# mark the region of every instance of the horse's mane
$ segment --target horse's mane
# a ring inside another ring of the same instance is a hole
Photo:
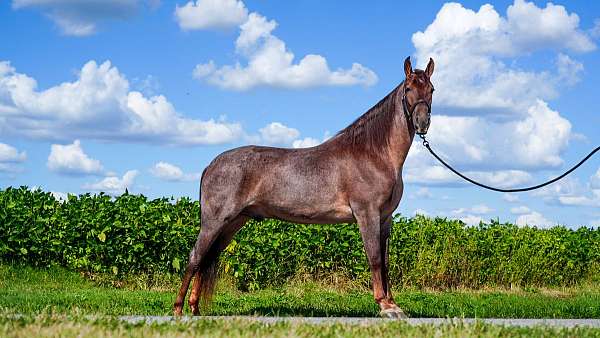
[[[365,150],[376,150],[388,145],[389,141],[389,134],[393,125],[393,120],[397,109],[402,109],[396,106],[399,104],[398,95],[403,84],[402,83],[394,89],[374,106],[348,126],[337,133],[334,139],[343,146],[350,149],[362,148]]]

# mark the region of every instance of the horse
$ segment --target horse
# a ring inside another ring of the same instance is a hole
[[[392,214],[399,204],[403,193],[402,169],[415,134],[426,134],[430,124],[431,105],[434,88],[430,80],[434,70],[434,61],[430,58],[425,70],[413,69],[409,55],[404,62],[405,80],[369,110],[333,137],[317,146],[299,149],[258,146],[244,146],[224,152],[216,157],[202,173],[200,183],[201,229],[192,250],[173,309],[176,316],[182,315],[183,303],[191,281],[195,277],[189,302],[192,315],[199,315],[198,303],[201,298],[208,303],[214,290],[220,253],[225,249],[239,229],[250,219],[274,218],[298,223],[315,224],[358,223],[372,277],[373,298],[380,308],[380,316],[392,318],[406,318],[406,313],[394,302],[388,279],[388,240],[391,232]]]

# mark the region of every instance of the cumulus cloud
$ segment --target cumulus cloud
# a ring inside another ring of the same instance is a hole
[[[14,10],[29,8],[35,8],[44,12],[49,18],[53,20],[63,33],[67,35],[78,36],[85,36],[90,35],[96,32],[98,24],[104,21],[119,19],[123,20],[134,16],[141,8],[142,1],[138,0],[96,0],[76,1],[54,0],[13,0],[12,5]]]
[[[562,50],[574,52],[586,52],[596,49],[595,43],[579,28],[579,19],[576,13],[568,13],[565,7],[548,3],[545,8],[539,8],[535,4],[520,0],[516,0],[513,5],[508,7],[506,17],[502,17],[490,4],[484,5],[476,12],[457,3],[447,3],[440,10],[435,19],[424,31],[415,33],[412,38],[419,63],[424,65],[431,56],[436,60],[435,82],[436,86],[436,103],[464,109],[474,109],[478,112],[513,114],[518,114],[538,99],[550,99],[557,95],[556,87],[561,84],[560,77],[554,76],[557,72],[544,72],[523,71],[516,66],[503,63],[503,58],[514,57],[542,50]]]
[[[540,197],[547,203],[550,204],[567,206],[590,207],[600,207],[600,168],[596,173],[590,177],[589,182],[582,184],[578,178],[567,177],[559,181],[532,193],[533,196]]]
[[[291,144],[294,140],[300,136],[300,132],[297,129],[288,127],[279,122],[273,122],[259,130],[262,141],[267,144]]]
[[[0,163],[9,163],[24,162],[27,158],[26,151],[19,151],[14,147],[4,143],[0,143]]]
[[[323,142],[319,140],[311,137],[306,137],[306,138],[294,140],[292,144],[293,149],[294,148],[307,148],[316,146],[322,143]]]
[[[65,145],[55,144],[51,144],[51,151],[47,161],[47,166],[50,170],[61,174],[72,175],[97,175],[103,173],[103,167],[99,160],[90,158],[84,151],[79,140],[75,140],[72,144]]]
[[[126,189],[131,189],[138,174],[138,170],[129,170],[120,178],[116,176],[109,176],[97,182],[93,183],[88,183],[83,185],[82,189],[92,190],[93,191],[104,192],[111,195],[118,195],[124,193]]]
[[[590,181],[590,185],[592,189],[600,189],[600,169],[599,167],[595,174],[591,176]]]
[[[404,172],[404,181],[408,183],[413,183],[426,186],[442,186],[446,187],[457,186],[465,186],[467,183],[446,168],[439,165],[431,165],[415,166],[409,165]],[[531,175],[524,171],[512,170],[506,170],[504,171],[465,171],[463,174],[484,184],[496,186],[502,188],[511,188],[531,181]]]
[[[528,207],[524,206],[520,206],[516,207],[512,207],[509,211],[513,214],[521,215],[522,214],[527,214],[531,213],[531,211]]]
[[[478,215],[488,214],[495,210],[493,209],[488,206],[484,204],[480,204],[469,208],[460,208],[453,210],[452,211],[453,214],[457,215],[461,215],[465,214],[470,213]]]
[[[200,179],[202,173],[184,173],[182,169],[179,167],[170,163],[161,161],[155,164],[150,170],[151,174],[161,179],[169,181],[195,181]]]
[[[519,201],[519,197],[517,195],[509,193],[504,193],[502,197],[503,199],[504,200],[510,203],[513,203]]]
[[[590,33],[593,37],[597,38],[600,37],[600,19],[596,19],[594,22],[594,26],[593,27],[590,31]]]
[[[350,69],[343,69],[331,70],[324,56],[313,54],[308,54],[294,64],[295,55],[286,47],[286,43],[271,33],[278,26],[274,20],[270,20],[258,13],[254,12],[249,14],[246,21],[240,25],[240,34],[235,42],[237,54],[248,61],[246,65],[239,63],[218,67],[212,60],[207,63],[199,64],[195,67],[193,74],[195,78],[225,89],[237,90],[241,91],[260,86],[265,86],[289,88],[302,88],[320,86],[345,86],[361,84],[367,86],[375,84],[378,79],[375,73],[368,68],[358,63],[353,63]]]
[[[505,179],[513,181],[503,187],[514,187],[530,181],[531,177],[524,171],[557,169],[563,165],[561,155],[573,137],[571,123],[548,104],[547,100],[557,97],[562,86],[576,84],[584,66],[565,53],[580,53],[592,51],[597,47],[587,33],[580,29],[578,14],[568,12],[564,7],[548,3],[544,8],[522,0],[516,0],[508,9],[505,16],[500,15],[491,5],[484,5],[476,12],[457,3],[447,3],[440,10],[431,24],[423,31],[416,32],[412,37],[418,64],[423,66],[432,56],[437,66],[432,80],[437,89],[434,98],[434,113],[428,137],[439,153],[460,170],[466,171],[500,183]],[[409,180],[421,184],[433,184],[452,185],[457,183],[450,173],[439,167],[424,148],[419,146],[412,148],[407,160]],[[554,53],[556,61],[552,69],[531,71],[519,68],[519,57],[541,52]]]
[[[321,140],[314,138],[310,137],[306,137],[302,139],[298,139],[293,141],[292,143],[292,147],[295,148],[307,148],[316,146],[326,141],[331,138],[330,132],[326,131],[322,139]]]
[[[549,220],[544,216],[540,213],[535,211],[530,212],[525,214],[520,215],[516,220],[516,224],[520,226],[535,226],[541,228],[548,228],[553,226],[557,224],[557,223]]]
[[[558,79],[564,81],[569,85],[573,85],[580,81],[580,74],[584,69],[583,64],[562,53],[561,52],[558,56],[556,64],[557,66]]]
[[[243,2],[238,0],[199,0],[195,1],[190,1],[183,6],[176,5],[175,13],[175,17],[180,27],[184,30],[215,29],[221,29],[234,27],[238,26],[247,20],[248,12]]]
[[[481,216],[473,215],[472,215],[468,214],[470,215],[465,215],[460,217],[459,219],[463,222],[469,226],[476,226],[480,224],[480,223],[484,221],[482,217]]]
[[[424,187],[422,187],[418,189],[411,197],[415,198],[419,198],[428,199],[433,197],[433,195],[428,188]]]
[[[413,213],[414,216],[420,215],[425,216],[429,216],[430,214],[430,213],[423,209],[415,209]]]
[[[3,133],[21,135],[35,139],[58,140],[68,140],[85,138],[109,141],[140,142],[187,145],[221,144],[237,140],[244,135],[240,124],[215,119],[201,120],[182,116],[163,95],[148,97],[137,91],[132,91],[126,77],[108,61],[98,65],[95,61],[89,61],[82,68],[75,81],[62,83],[44,90],[39,90],[35,79],[17,71],[7,62],[0,62],[0,129]]]
[[[58,201],[62,203],[68,200],[69,195],[71,195],[72,194],[63,192],[55,191],[50,191],[50,194]]]
[[[27,159],[26,151],[20,151],[14,147],[10,145],[0,142],[0,173],[5,173],[10,175],[8,176],[12,176],[22,171],[23,169],[19,164],[23,162]]]

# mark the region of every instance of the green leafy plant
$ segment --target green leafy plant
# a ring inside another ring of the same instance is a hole
[[[151,200],[141,195],[124,194],[115,198],[102,194],[70,195],[66,201],[58,201],[50,193],[21,187],[0,190],[0,262],[39,266],[58,265],[81,271],[110,273],[117,277],[137,273],[181,273],[200,229],[200,205],[188,198],[162,198]],[[583,227],[575,230],[559,226],[548,229],[525,227],[494,221],[470,227],[460,221],[419,216],[408,218],[396,215],[389,246],[391,282],[396,285],[438,288],[500,286],[561,286],[600,280],[600,230]],[[221,259],[223,272],[231,275],[239,288],[252,290],[279,285],[299,274],[321,275],[330,273],[343,274],[365,285],[369,284],[370,276],[358,228],[355,224],[317,225],[295,224],[277,220],[265,220],[260,222],[250,221],[236,236]]]

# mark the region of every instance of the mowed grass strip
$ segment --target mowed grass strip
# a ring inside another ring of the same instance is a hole
[[[214,337],[264,337],[379,337],[392,336],[425,337],[600,337],[600,329],[595,328],[515,327],[508,327],[478,323],[472,324],[455,323],[436,326],[432,325],[411,326],[401,321],[365,325],[359,324],[315,324],[283,322],[271,324],[267,324],[246,320],[200,320],[188,322],[153,324],[131,324],[113,319],[100,319],[92,320],[75,316],[67,319],[50,315],[12,319],[0,316],[0,337],[49,337],[53,336],[68,337],[104,337],[108,336],[147,337],[187,337],[191,336]]]
[[[7,313],[32,315],[41,314],[124,315],[170,315],[177,282],[172,282],[155,290],[145,290],[137,287],[119,288],[98,285],[78,273],[55,267],[45,269],[2,265],[0,269],[0,308]],[[396,290],[395,297],[399,305],[412,317],[540,318],[600,318],[600,288],[594,286],[564,289],[546,290],[532,289],[516,291],[486,290],[473,291],[465,290],[443,291]],[[337,289],[313,282],[296,282],[277,289],[269,289],[252,292],[241,292],[230,286],[221,284],[212,305],[204,314],[217,315],[320,316],[343,316],[370,317],[378,315],[378,310],[368,290],[357,288]]]

